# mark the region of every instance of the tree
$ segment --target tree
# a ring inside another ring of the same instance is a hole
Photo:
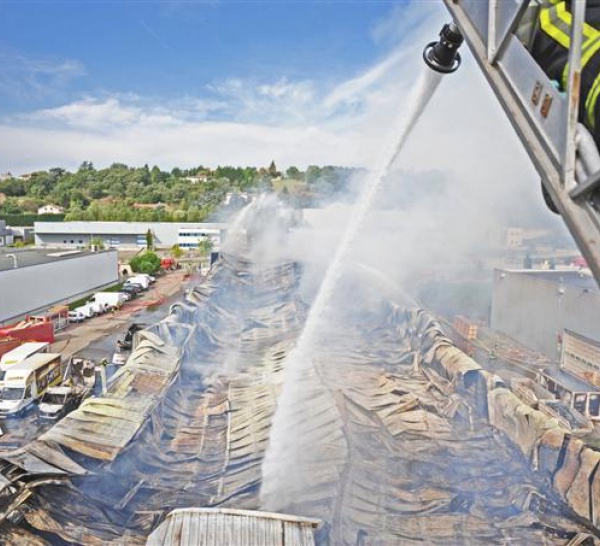
[[[94,171],[94,167],[92,162],[90,161],[83,161],[80,166],[78,170],[80,172],[85,172]]]
[[[310,165],[307,169],[305,175],[305,181],[310,184],[314,183],[315,182],[320,178],[321,174],[321,170],[318,166],[312,165]]]
[[[154,237],[152,232],[151,229],[148,229],[146,235],[146,246],[148,250],[154,249],[153,248],[153,243]]]
[[[301,180],[302,178],[302,174],[300,170],[296,167],[294,166],[290,166],[286,171],[286,173],[287,177],[293,179],[297,180]]]
[[[37,213],[37,208],[38,210],[39,205],[38,201],[28,198],[26,198],[19,201],[19,204],[21,208],[24,212],[33,213]]]
[[[176,259],[180,259],[183,256],[184,252],[178,244],[175,244],[171,247],[170,252],[171,256]]]
[[[105,246],[104,242],[102,239],[98,238],[92,238],[89,242],[89,246],[90,248],[95,247],[100,250],[104,250]]]
[[[268,169],[268,172],[269,176],[273,177],[277,177],[280,173],[278,173],[274,160],[272,160]]]
[[[21,214],[24,212],[18,204],[16,200],[9,198],[0,206],[0,212],[6,214]]]
[[[197,206],[193,206],[188,209],[187,214],[187,221],[190,222],[201,222],[202,220],[202,213],[199,207]]]
[[[201,255],[205,255],[210,253],[211,252],[213,247],[213,243],[211,239],[207,238],[206,238],[198,242],[198,251]]]
[[[134,272],[139,273],[154,274],[160,267],[161,261],[157,254],[151,251],[147,251],[142,254],[138,255],[131,259],[129,264]]]

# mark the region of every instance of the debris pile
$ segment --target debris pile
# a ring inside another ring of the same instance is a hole
[[[174,305],[168,318],[152,327],[110,385],[106,397],[92,399],[36,441],[1,459],[0,505],[5,543],[50,544],[60,542],[95,545],[142,544],[173,509],[196,507],[280,511],[324,520],[323,540],[333,544],[427,543],[432,544],[540,543],[566,545],[572,539],[585,537],[588,529],[564,501],[582,507],[589,497],[575,499],[575,484],[586,480],[573,460],[593,470],[595,457],[565,440],[557,426],[534,425],[534,439],[526,446],[503,425],[506,388],[450,343],[435,320],[424,312],[387,303],[324,329],[322,341],[311,356],[310,372],[297,380],[300,401],[289,421],[289,444],[279,467],[265,479],[264,459],[289,356],[302,329],[308,309],[298,298],[298,267],[289,261],[255,263],[243,252],[226,254],[212,279],[193,289],[184,301]],[[526,457],[536,452],[541,473],[531,472]],[[550,476],[552,464],[562,469]],[[505,430],[511,442],[496,430]]]

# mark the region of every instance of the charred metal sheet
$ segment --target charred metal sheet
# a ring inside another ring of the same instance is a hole
[[[69,484],[37,486],[20,509],[29,526],[72,544],[142,544],[166,526],[176,537],[203,532],[195,520],[171,525],[170,511],[195,506],[259,510],[270,489],[265,488],[264,458],[271,438],[271,428],[289,363],[286,358],[296,342],[306,316],[306,306],[299,301],[297,270],[291,263],[255,263],[243,254],[226,254],[213,279],[191,291],[183,304],[142,338],[136,354],[116,376],[106,397],[89,401],[25,451],[70,474]],[[585,530],[543,480],[537,478],[509,442],[484,422],[470,419],[472,406],[456,393],[470,386],[479,367],[445,338],[438,323],[422,311],[384,303],[381,308],[344,323],[327,335],[312,356],[312,367],[296,381],[298,403],[289,416],[290,438],[299,438],[303,447],[290,454],[291,470],[281,472],[282,483],[291,478],[289,487],[270,490],[286,512],[323,518],[330,544],[483,544],[499,543],[564,545]],[[302,546],[314,543],[312,526],[298,527],[294,522],[270,523],[259,536]],[[592,476],[593,459],[586,456],[582,469],[574,468],[565,479],[564,494],[583,507],[597,485],[593,479],[587,495],[576,494],[576,486]],[[561,455],[562,439],[543,444],[553,430],[545,428],[533,449],[551,480]],[[242,532],[242,526],[225,524],[226,512],[209,514],[222,533]],[[253,544],[245,535],[229,536],[220,544]],[[15,480],[29,479],[27,472],[11,463],[10,468]],[[265,529],[276,529],[270,537]]]
[[[153,334],[144,332],[139,334],[141,340],[125,366],[118,372],[109,386],[106,397],[88,399],[78,409],[67,416],[39,439],[42,441],[53,442],[92,458],[108,461],[114,460],[140,430],[160,400],[158,396],[163,392],[173,380],[179,365],[178,351]]]

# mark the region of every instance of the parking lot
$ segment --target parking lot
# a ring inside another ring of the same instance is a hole
[[[155,315],[157,319],[166,313],[170,304],[182,294],[188,284],[194,282],[194,278],[186,278],[185,273],[181,271],[174,271],[157,278],[156,282],[146,291],[140,293],[138,297],[127,302],[118,310],[89,319],[81,323],[70,324],[68,328],[57,334],[55,343],[51,347],[51,351],[61,353],[64,361],[75,355],[85,356],[91,358],[86,350],[92,345],[106,346],[107,353],[103,354],[102,358],[108,358],[112,353],[116,340],[127,328],[134,321],[150,321]],[[114,341],[108,344],[106,339],[114,337]],[[96,349],[92,352],[97,356],[99,351]]]
[[[60,353],[65,364],[71,357],[76,355],[99,362],[105,358],[110,361],[116,346],[116,342],[133,322],[151,324],[159,320],[168,313],[170,305],[182,297],[184,291],[189,285],[198,282],[198,278],[188,277],[182,271],[174,271],[160,277],[148,290],[141,293],[137,298],[125,303],[121,309],[89,319],[84,322],[71,324],[56,335],[56,340],[50,347],[50,352]],[[0,438],[0,451],[10,451],[26,444],[41,434],[54,424],[54,421],[39,419],[36,403],[21,416],[0,420],[0,428],[3,434]],[[117,368],[110,365],[107,369],[108,378]]]

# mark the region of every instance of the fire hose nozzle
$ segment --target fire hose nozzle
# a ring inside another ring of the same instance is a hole
[[[458,50],[464,39],[460,29],[453,21],[452,23],[444,25],[440,33],[440,39],[436,42],[432,42],[427,45],[423,52],[423,59],[428,66],[435,71],[442,73],[451,73],[457,70],[461,63],[461,58]]]

